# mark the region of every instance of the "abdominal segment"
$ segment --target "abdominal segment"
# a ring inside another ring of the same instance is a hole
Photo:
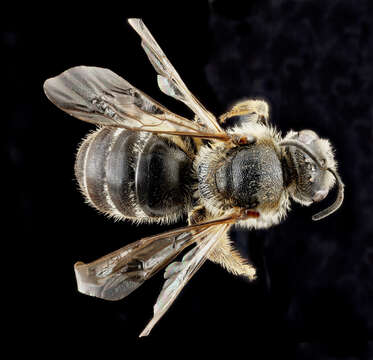
[[[139,222],[167,222],[174,221],[188,211],[191,206],[193,185],[195,181],[192,171],[192,160],[172,139],[145,132],[139,132],[111,127],[103,127],[91,134],[82,142],[77,155],[75,166],[75,174],[81,190],[89,203],[102,212],[119,219],[127,218]]]

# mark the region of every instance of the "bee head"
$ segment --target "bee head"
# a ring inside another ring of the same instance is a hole
[[[294,200],[304,205],[308,205],[323,200],[327,195],[337,180],[338,186],[338,195],[336,201],[329,207],[313,216],[313,220],[319,220],[329,215],[337,210],[342,205],[344,194],[344,186],[337,172],[334,157],[333,150],[328,140],[322,139],[312,130],[303,130],[299,132],[289,132],[285,139],[278,144],[285,147],[285,153],[292,167],[293,179],[293,183],[290,189],[290,192]]]

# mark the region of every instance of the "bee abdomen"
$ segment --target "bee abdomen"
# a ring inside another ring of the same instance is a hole
[[[102,212],[119,217],[135,217],[136,213],[134,205],[130,198],[133,196],[133,190],[131,185],[134,181],[134,171],[132,161],[132,157],[134,146],[137,140],[137,133],[114,128],[104,127],[91,134],[84,140],[79,149],[76,160],[75,167],[75,174],[82,192],[85,196],[89,203]]]
[[[120,219],[127,218],[137,221],[165,221],[176,220],[189,206],[190,181],[185,181],[191,171],[191,161],[181,149],[172,142],[164,138],[144,132],[138,132],[108,127],[104,127],[89,135],[83,142],[79,149],[75,166],[75,174],[81,189],[90,204],[102,212]]]
[[[191,176],[192,168],[192,162],[184,152],[173,142],[165,138],[154,135],[152,135],[147,140],[145,145],[140,153],[136,171],[136,193],[138,203],[147,216],[154,217],[161,217],[167,214],[175,214],[188,207],[191,200],[191,188],[193,180]]]

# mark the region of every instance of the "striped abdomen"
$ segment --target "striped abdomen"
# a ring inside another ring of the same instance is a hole
[[[195,181],[192,174],[192,159],[178,146],[170,139],[144,132],[138,132],[110,127],[103,127],[87,137],[80,146],[75,163],[75,173],[81,189],[90,204],[102,212],[118,218],[128,218],[138,221],[174,221],[191,207],[192,188]]]

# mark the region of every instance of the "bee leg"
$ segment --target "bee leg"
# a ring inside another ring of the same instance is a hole
[[[254,100],[250,99],[238,103],[231,108],[231,110],[223,114],[219,117],[219,121],[222,125],[228,118],[235,116],[247,115],[248,120],[258,122],[263,124],[268,125],[269,113],[269,107],[267,103],[263,100]]]
[[[199,206],[194,208],[189,214],[188,219],[189,225],[194,225],[202,222],[206,220],[208,215],[207,212],[206,208],[202,205]]]
[[[208,259],[220,265],[228,271],[235,275],[240,275],[248,277],[251,280],[255,279],[256,269],[244,259],[236,249],[234,249],[231,241],[227,232],[219,241],[219,242],[211,253],[209,254]],[[195,208],[190,212],[189,217],[189,224],[192,225],[205,221],[209,218],[209,214],[205,207],[202,205]],[[242,216],[250,216],[248,213]]]
[[[238,250],[234,249],[231,241],[228,234],[225,234],[220,240],[219,242],[212,252],[208,257],[208,259],[220,265],[229,272],[235,275],[247,276],[251,280],[255,280],[256,270],[253,265],[249,264],[240,254]]]

